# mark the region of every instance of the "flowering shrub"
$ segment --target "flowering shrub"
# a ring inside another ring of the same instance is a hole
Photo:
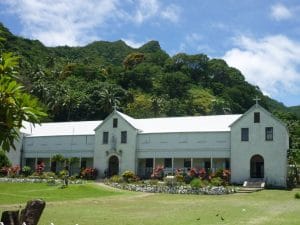
[[[37,164],[35,169],[37,170],[35,171],[37,174],[38,175],[42,175],[43,172],[45,168],[45,163],[42,161]]]
[[[1,168],[0,172],[1,176],[7,176],[9,171],[9,167],[5,166]]]
[[[97,169],[93,168],[88,168],[90,167],[83,169],[80,174],[80,177],[87,180],[95,180],[96,178],[98,173]]]
[[[154,170],[152,174],[151,173],[151,178],[154,179],[158,179],[162,180],[164,176],[164,167],[160,165],[158,165]]]
[[[17,166],[6,167],[2,167],[0,172],[2,176],[16,177],[18,174],[19,176],[20,166],[16,165]]]
[[[129,182],[129,179],[133,179],[135,176],[134,172],[129,170],[123,172],[122,176],[124,180],[124,181]]]

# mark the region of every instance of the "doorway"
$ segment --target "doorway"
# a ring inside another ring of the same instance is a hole
[[[264,178],[264,160],[262,156],[258,155],[253,155],[250,161],[250,177],[253,178]]]
[[[111,156],[109,159],[108,174],[108,176],[118,175],[119,171],[119,160],[117,156]]]

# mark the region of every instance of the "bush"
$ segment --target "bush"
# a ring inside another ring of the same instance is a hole
[[[152,179],[148,181],[150,185],[157,185],[159,181],[158,179]]]
[[[32,174],[32,170],[31,167],[27,166],[23,166],[22,170],[22,174],[26,177],[30,176]]]
[[[93,168],[86,168],[82,170],[80,174],[81,178],[88,180],[95,180],[97,176],[98,172],[97,169]]]
[[[45,167],[45,163],[43,161],[39,162],[36,166],[36,171],[35,171],[39,176],[42,175],[43,171],[44,172]]]
[[[194,178],[190,183],[191,187],[194,188],[199,188],[204,186],[204,185],[203,181],[199,178]]]
[[[222,178],[218,177],[213,177],[215,178],[212,178],[210,182],[211,182],[211,185],[216,186],[221,186],[223,182]]]
[[[175,178],[176,176],[176,181],[181,183],[182,181],[183,183],[186,175],[187,174],[183,171],[185,170],[179,169],[177,171],[176,169]]]
[[[300,199],[300,193],[296,193],[295,196],[296,199]]]
[[[155,168],[155,169],[153,173],[151,174],[151,178],[153,179],[157,179],[162,180],[164,176],[164,167],[159,165]]]
[[[11,165],[11,164],[6,154],[3,150],[0,150],[0,168],[6,167],[10,167]]]
[[[69,176],[69,172],[66,170],[61,170],[59,173],[59,178],[66,178],[64,177]]]
[[[123,181],[129,182],[129,180],[132,180],[135,176],[134,172],[129,170],[125,171],[124,171],[122,175],[123,179],[125,180]]]
[[[122,183],[123,182],[123,178],[122,177],[118,175],[116,175],[112,176],[109,180],[110,182],[115,183]]]

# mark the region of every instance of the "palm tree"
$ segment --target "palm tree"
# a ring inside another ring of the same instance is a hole
[[[107,86],[107,87],[102,90],[101,90],[100,94],[101,100],[100,99],[101,104],[100,108],[106,113],[110,113],[112,112],[114,107],[117,108],[119,108],[120,102],[120,96],[117,95],[117,89],[113,86]]]

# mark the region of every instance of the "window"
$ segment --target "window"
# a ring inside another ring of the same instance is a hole
[[[273,141],[273,127],[266,127],[265,130],[265,140],[268,141]]]
[[[211,168],[211,161],[205,161],[204,164],[204,168],[207,170]]]
[[[191,168],[191,159],[190,158],[188,159],[184,159],[184,168]]]
[[[241,141],[249,141],[249,128],[241,128]]]
[[[118,120],[119,119],[115,118],[113,120],[113,128],[117,128],[118,126]]]
[[[108,144],[109,134],[109,132],[103,132],[103,144]]]
[[[87,167],[87,163],[86,159],[82,159],[81,162],[81,167],[79,168],[86,168]]]
[[[152,168],[153,166],[153,158],[147,158],[145,164],[146,168]]]
[[[127,131],[122,131],[121,134],[121,143],[127,143]]]
[[[172,159],[170,158],[165,158],[164,161],[164,167],[167,168],[172,168]]]
[[[260,123],[260,112],[254,112],[254,123]]]

